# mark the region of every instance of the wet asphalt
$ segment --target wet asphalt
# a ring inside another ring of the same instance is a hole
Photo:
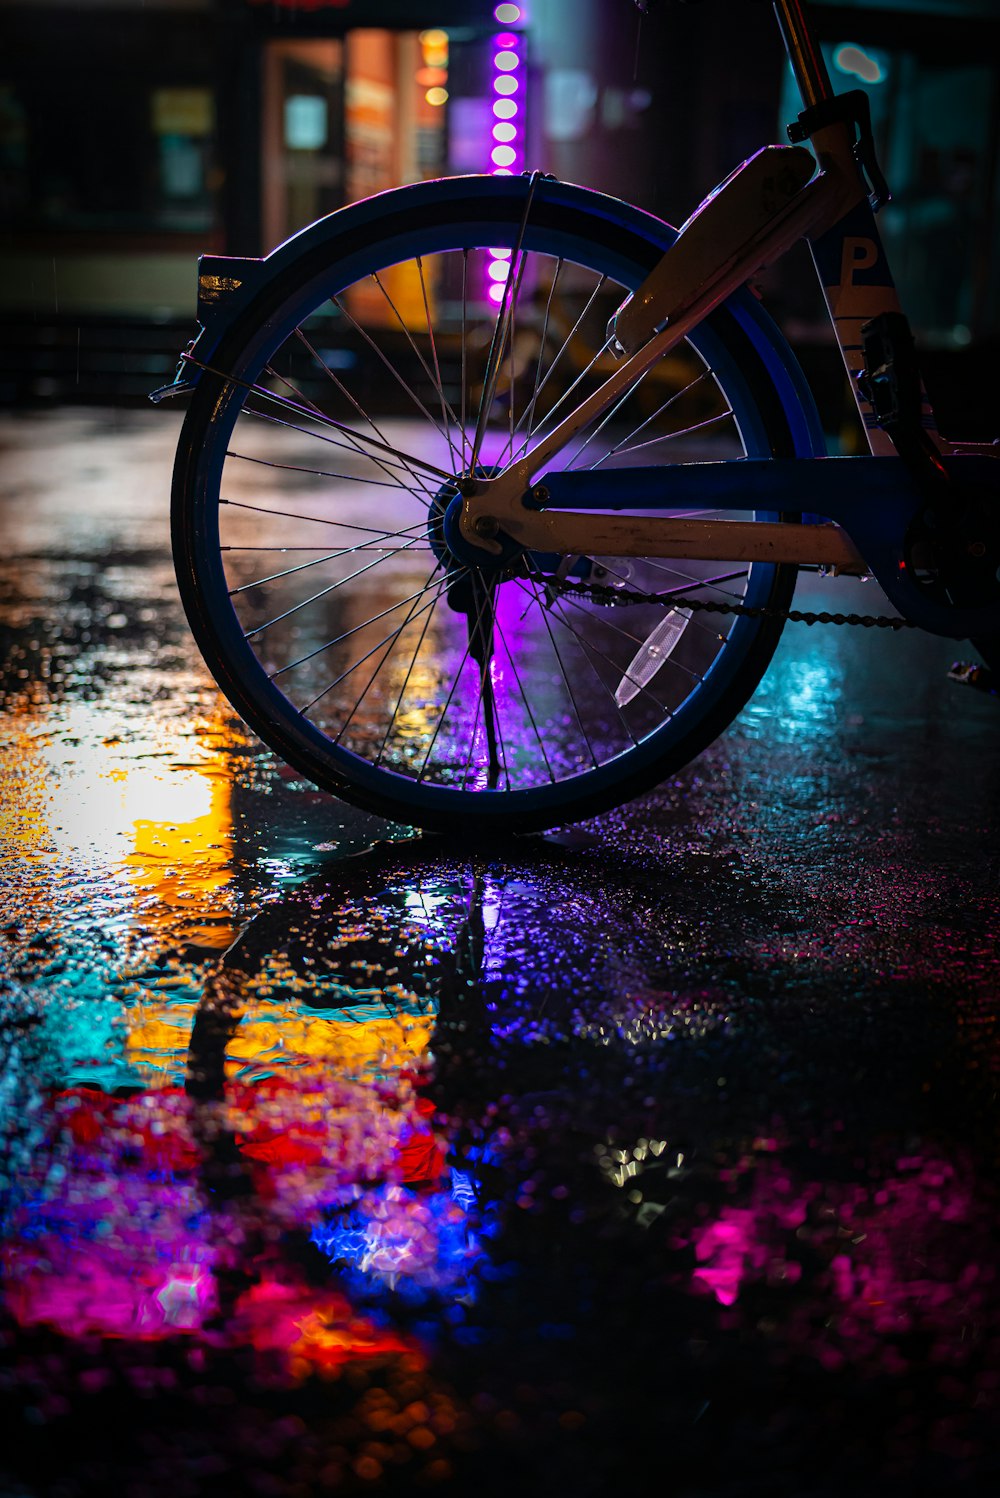
[[[511,1494],[662,1492],[673,1498],[996,1493],[1000,1479],[1000,1216],[997,1203],[1000,947],[1000,704],[946,679],[955,646],[914,632],[788,625],[769,675],[728,734],[656,793],[571,833],[491,847],[450,844],[348,809],[290,774],[235,721],[196,654],[174,593],[166,505],[177,412],[69,410],[0,417],[0,623],[3,633],[0,1093],[2,1160],[0,1491],[6,1498],[114,1495]],[[874,584],[807,580],[798,607],[882,613]]]

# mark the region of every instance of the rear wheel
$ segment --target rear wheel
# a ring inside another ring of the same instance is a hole
[[[795,569],[775,565],[510,554],[500,569],[452,551],[454,502],[462,475],[496,473],[531,446],[614,367],[605,332],[609,317],[663,250],[609,213],[610,200],[576,191],[570,207],[539,183],[524,227],[526,183],[506,183],[473,197],[458,179],[450,196],[438,183],[385,195],[374,221],[354,231],[334,259],[294,261],[263,290],[211,360],[195,391],[174,472],[173,535],[178,577],[189,619],[209,667],[241,716],[277,754],[321,787],[387,817],[428,828],[527,830],[580,819],[632,797],[691,759],[727,725],[757,685],[779,637],[780,619],[675,610],[672,595],[780,611],[790,601]],[[627,498],[629,467],[724,457],[791,457],[793,418],[745,324],[723,309],[653,369],[554,462],[607,475],[609,507]],[[511,311],[505,335],[497,332],[500,307]]]

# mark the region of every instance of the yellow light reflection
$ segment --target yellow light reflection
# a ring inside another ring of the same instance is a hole
[[[95,893],[119,896],[129,891],[142,896],[142,926],[165,926],[169,917],[189,917],[192,900],[211,901],[228,880],[232,830],[229,777],[224,763],[213,754],[192,763],[190,736],[154,726],[123,728],[120,710],[78,701],[43,714],[33,709],[15,717],[0,748],[5,783],[13,787],[0,826],[8,852],[25,868],[43,861],[53,887],[60,871],[83,871]],[[232,938],[213,925],[212,945],[222,945]]]
[[[164,889],[166,899],[183,869],[198,871],[195,889],[212,891],[221,883],[220,868],[231,855],[231,823],[228,773],[213,756],[192,763],[190,740],[164,727],[123,728],[119,710],[77,701],[46,715],[28,714],[9,743],[9,760],[23,791],[19,840],[30,849],[44,848],[63,862],[83,861],[91,875],[110,874],[127,863],[134,874],[141,865],[152,875],[170,873],[172,883]],[[184,751],[184,762],[178,764],[178,748]]]
[[[433,1011],[389,1013],[381,1003],[366,1004],[332,1018],[304,1008],[296,1002],[270,1001],[247,1008],[226,1048],[226,1075],[231,1079],[259,1068],[262,1073],[285,1072],[320,1061],[342,1075],[364,1082],[409,1068],[423,1056],[431,1043],[435,1017]],[[197,1000],[190,990],[139,1005],[131,1012],[126,1047],[141,1076],[150,1084],[168,1074],[176,1082],[184,1077]]]
[[[134,722],[114,703],[63,702],[46,710],[33,705],[10,718],[0,751],[4,782],[14,790],[0,817],[0,828],[20,920],[48,928],[114,922],[125,963],[135,954],[141,969],[161,952],[194,943],[198,948],[223,949],[233,938],[228,890],[232,852],[231,776],[219,749],[228,742],[228,722],[220,712],[218,721],[158,720],[152,714]],[[158,1024],[156,1052],[185,1052],[197,995],[189,991],[181,1011],[173,995],[135,984],[135,996],[142,1006],[125,1014],[150,1036]]]
[[[5,737],[0,755],[7,794],[0,805],[0,844],[5,864],[20,884],[19,901],[26,902],[28,890],[21,877],[31,866],[51,859],[53,849],[47,814],[49,793],[38,764],[39,746],[37,733],[32,731],[32,723],[14,719]]]
[[[218,896],[229,885],[232,825],[229,776],[225,770],[208,768],[196,770],[174,770],[167,781],[145,787],[149,800],[133,801],[133,809],[157,809],[157,819],[142,815],[132,818],[133,848],[126,860],[135,883],[146,889],[153,885],[162,918],[183,911],[186,938],[202,945],[222,949],[230,943],[235,933],[232,925],[198,922],[197,911],[218,911]]]
[[[434,1024],[434,1014],[387,1014],[381,1011],[368,1018],[360,1008],[356,1017],[333,1019],[306,1013],[295,1004],[274,1003],[245,1018],[227,1047],[227,1058],[235,1063],[257,1062],[263,1065],[276,1061],[286,1066],[291,1062],[320,1059],[353,1076],[400,1070],[416,1061],[429,1047]]]

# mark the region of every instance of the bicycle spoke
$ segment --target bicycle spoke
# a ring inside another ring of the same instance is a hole
[[[577,376],[569,388],[545,412],[531,432],[526,432],[518,456],[524,456],[528,451],[532,438],[538,438],[541,442],[556,425],[555,417],[585,381],[587,376],[595,366],[602,353],[607,350],[601,350],[593,356],[590,362]],[[619,401],[605,416],[608,420],[631,398],[645,376],[640,376],[634,385],[629,387]],[[566,467],[573,467],[577,454],[566,454],[564,461]],[[586,439],[577,452],[582,452],[587,445]]]
[[[496,614],[494,601],[490,599],[490,605],[493,615],[493,627],[503,644],[516,683],[521,696],[526,714],[534,732],[540,753],[551,783],[555,784],[555,777],[546,751],[545,744],[532,711],[529,698],[525,690],[512,652],[511,652]]]
[[[639,741],[627,723],[621,708],[615,700],[614,692],[604,680],[600,672],[593,664],[594,657],[608,667],[620,680],[623,668],[605,651],[601,650],[590,637],[574,627],[562,611],[561,604],[570,600],[559,599],[554,607],[554,612],[563,628],[575,639],[591,663],[595,678],[608,698],[633,744],[637,745]],[[652,692],[649,686],[641,686],[640,691],[654,707],[658,715],[665,714],[668,718],[673,716],[672,710]],[[635,645],[643,643],[637,639]]]
[[[390,534],[380,527],[368,527],[352,521],[337,521],[324,516],[314,516],[288,511],[271,509],[241,501],[220,497],[219,505],[283,519],[288,519],[321,524],[329,527],[354,531],[384,537]],[[411,529],[426,528],[426,522],[420,520]],[[265,549],[285,549],[279,542],[275,547]],[[220,550],[240,549],[222,546]]]
[[[456,420],[455,414],[446,399],[441,378],[435,339],[430,321],[421,258],[415,260],[423,292],[427,330],[434,369],[433,374],[394,301],[377,276],[373,278],[391,310],[410,347],[416,356],[441,404],[441,422],[437,428],[446,439],[453,459],[457,465],[460,461],[454,447],[451,432]]]
[[[609,558],[603,558],[599,565],[613,578],[617,577],[626,587],[630,581],[629,575],[616,572]],[[688,586],[675,589],[677,593],[688,594],[705,585],[701,579],[691,574]],[[689,622],[708,634],[718,636],[718,629],[698,618],[696,613]],[[681,576],[686,575],[672,568],[657,567],[656,570],[663,571]],[[658,603],[670,597],[668,592],[658,593],[654,600]],[[648,559],[642,560],[651,567],[655,567],[655,563]],[[735,594],[729,593],[725,596],[735,597]],[[744,576],[745,572],[733,575]]]
[[[357,442],[335,441],[309,429],[294,427],[269,413],[247,407],[243,415],[274,425],[299,432],[304,436],[327,443],[349,455],[372,463],[386,475],[385,479],[380,480],[365,473],[338,472],[325,475],[339,481],[358,482],[392,489],[399,494],[426,501],[433,492],[428,486],[426,479],[415,470],[407,455],[400,453],[397,458],[390,458],[379,453],[367,451],[358,444],[366,440],[365,435],[344,427],[345,437],[357,437]],[[257,460],[248,454],[230,454],[249,462],[260,461],[271,467],[281,467],[276,460]],[[303,466],[302,471],[322,473]],[[393,472],[396,466],[403,472]]]
[[[463,250],[462,255],[461,375],[461,421],[462,447],[462,465],[464,470],[467,451],[470,455],[472,451],[471,443],[468,437],[468,317],[468,250]],[[470,460],[469,471],[471,472],[472,465]]]
[[[744,567],[735,571],[709,578],[703,578],[685,571],[676,565],[653,558],[643,558],[644,562],[650,569],[683,579],[681,584],[657,593],[657,599],[666,600],[676,594],[684,594],[698,588],[710,588],[724,597],[733,600],[739,599],[743,595],[731,589],[723,588],[724,583],[749,577],[749,567]]]
[[[219,550],[222,554],[253,552],[281,553],[314,552],[322,548],[315,545],[289,545],[281,543],[274,543],[269,546],[235,545],[220,545]],[[394,547],[381,547],[372,542],[365,542],[348,549],[353,552],[368,551],[377,551],[381,553],[394,553],[402,549]],[[428,545],[409,548],[409,552],[430,551],[431,547]],[[341,523],[345,529],[368,529],[352,526],[348,523]]]
[[[723,412],[682,429],[675,430],[658,436],[647,441],[635,444],[623,451],[636,452],[682,438],[715,425],[721,421],[731,418],[734,412],[728,409]]]
[[[626,389],[617,401],[610,405],[604,416],[571,454],[567,450],[566,467],[579,467],[584,453],[627,405],[633,400],[635,392],[643,382],[645,375],[640,375],[635,385]],[[592,470],[597,468],[604,458],[602,458],[590,465]],[[619,448],[612,448],[603,457],[611,456]]]
[[[545,411],[537,424],[533,427],[529,424],[517,454],[518,459],[526,453],[533,437],[543,438],[554,423],[555,414],[565,405],[595,367],[598,361],[610,348],[610,341],[606,342],[594,352],[589,361],[579,372],[565,392]],[[578,332],[606,283],[606,278],[602,277],[595,287],[562,344],[550,362],[546,373],[538,387],[536,396],[541,393],[570,347],[573,339]]]
[[[579,731],[595,768],[600,765],[589,735],[579,710],[576,697],[548,616],[548,611],[535,593],[536,608],[544,624],[568,699]]]
[[[506,340],[509,335],[511,318],[517,301],[528,257],[523,250],[524,239],[539,174],[532,173],[516,240],[511,249],[509,272],[504,284],[486,365],[471,456],[471,465],[473,472],[478,464],[489,413],[493,400]]]
[[[532,433],[532,423],[539,396],[543,387],[542,368],[544,363],[546,342],[557,286],[565,263],[561,258],[557,263],[550,285],[539,335],[539,348],[532,388],[532,395],[519,422],[519,427],[523,422],[526,427],[525,447]],[[507,454],[508,461],[514,461],[513,446]],[[559,358],[558,353],[549,367],[550,372]]]
[[[433,609],[428,611],[422,630],[415,647],[395,704],[386,726],[385,732],[374,761],[376,767],[381,764],[414,668],[423,646],[433,613]]]
[[[448,443],[449,439],[447,430],[438,422],[418,393],[396,368],[375,340],[354,318],[338,298],[333,298],[335,303],[343,314],[351,323],[368,346],[414,405],[419,413],[428,421],[436,432]],[[377,276],[371,277],[394,312],[395,308],[385,292]],[[449,480],[455,478],[436,468],[432,470],[439,476]],[[418,464],[428,469],[430,465]]]
[[[357,670],[377,651],[387,644],[395,641],[406,626],[415,617],[426,610],[433,610],[437,603],[445,585],[443,580],[441,586],[412,614],[396,629],[392,631],[373,646],[362,656],[301,707],[300,714],[306,713]],[[348,719],[352,718],[364,696],[370,688],[373,677],[360,695]],[[432,591],[428,586],[420,590],[421,595]],[[333,742],[338,743],[343,733],[342,728]],[[367,621],[357,629],[367,627],[371,621]]]
[[[438,392],[440,401],[443,421],[447,430],[449,447],[457,470],[461,468],[461,457],[456,451],[452,436],[453,425],[457,424],[456,416],[445,396],[433,324],[431,314],[422,258],[418,256],[415,261],[419,275],[426,327],[434,373],[433,382]]]
[[[257,410],[252,406],[246,406],[243,416],[251,416],[258,421],[265,421],[286,431],[293,431],[315,442],[320,442],[356,457],[367,457],[377,461],[375,452],[362,452],[354,442],[342,442],[335,437],[329,437],[320,431],[311,430],[307,427],[300,427],[291,421],[286,421],[266,410]],[[377,450],[378,454],[394,458],[400,467],[408,472],[414,467],[431,468],[435,476],[445,479],[452,478],[442,469],[435,469],[423,461],[379,443]],[[345,437],[358,437],[359,442],[377,442],[373,437],[368,437],[341,422],[332,422],[330,418],[315,417],[327,427],[331,425]],[[413,492],[399,477],[397,483],[398,491],[404,494]],[[331,478],[350,478],[346,473],[334,473]],[[272,391],[258,391],[254,388],[254,394],[272,395]],[[383,471],[392,476],[391,470],[382,463]],[[423,487],[422,481],[418,478],[418,483]],[[304,415],[313,415],[311,410]],[[430,489],[423,492],[430,493]]]
[[[319,600],[368,572],[374,567],[380,565],[383,559],[379,557],[345,578],[319,591],[245,634],[244,639],[249,640],[258,636],[271,627]]]
[[[461,790],[465,789],[468,783],[469,773],[473,760],[479,725],[480,714],[482,705],[481,695],[476,697],[475,710],[471,730],[469,736],[468,748],[462,773]]]
[[[663,403],[643,421],[633,429],[605,454],[590,465],[590,471],[594,471],[610,458],[631,450],[634,438],[675,405],[684,396],[694,389],[704,380],[709,378],[708,372],[704,371]],[[597,430],[601,430],[606,423],[606,417]],[[631,387],[625,398],[629,396],[635,387]],[[581,448],[577,456],[584,450]]]
[[[594,677],[604,695],[608,697],[612,707],[633,747],[637,746],[639,742],[624,715],[612,692],[594,663],[595,656],[620,677],[620,671],[616,662],[609,656],[598,648],[582,631],[575,629],[570,621],[559,611],[556,616],[563,629],[574,639],[587,659]],[[645,695],[651,699],[658,712],[665,712],[671,717],[671,711],[647,688],[642,688]]]
[[[357,439],[375,451],[398,459],[405,465],[411,465],[447,482],[453,482],[454,476],[432,464],[411,454],[407,454],[355,430],[329,416],[316,417],[314,412],[256,384],[245,381],[197,360],[191,355],[186,355],[186,360],[205,372],[210,373],[237,387],[301,416],[312,416],[324,426]],[[246,413],[262,417],[303,435],[342,446],[323,434],[269,417],[267,413],[251,410]]]
[[[398,628],[366,654],[357,665],[363,664],[373,653],[384,645],[385,649],[381,658],[376,664],[367,684],[358,695],[350,713],[344,720],[337,734],[335,742],[340,743],[347,729],[385,664],[392,650],[405,629],[424,612],[426,616],[420,638],[409,669],[407,675],[407,680],[420,645],[425,635],[435,608],[440,600],[442,592],[446,590],[448,580],[444,577],[436,590],[433,597],[419,607],[415,600],[409,612]],[[380,761],[388,736],[389,728],[387,728],[385,738],[379,752],[376,762]],[[394,710],[390,724],[394,722],[402,696],[402,692]],[[428,582],[417,598],[430,591],[430,577]]]
[[[301,324],[296,330],[296,336],[307,350],[316,364],[325,374],[340,394],[342,394],[363,420],[367,422],[380,440],[385,443],[386,437],[369,413],[365,411],[358,401],[316,351],[306,336]],[[411,478],[415,484],[421,483],[411,468]],[[389,470],[380,459],[374,459],[388,474]]]
[[[643,643],[643,639],[622,628],[602,615],[600,619],[601,626],[629,643],[630,647],[638,647]],[[556,602],[565,603],[582,613],[593,625],[596,616],[568,594],[559,594]],[[699,674],[675,661],[674,663],[695,680],[699,682],[703,679]],[[604,656],[608,663],[617,669],[617,663],[609,656]],[[658,707],[664,705],[657,702]],[[577,630],[573,634],[580,634]]]
[[[316,647],[311,651],[271,673],[269,678],[274,680],[290,671],[295,669],[338,645],[412,601],[421,597],[431,589],[429,580],[412,594],[388,606],[379,613],[353,626],[338,636]],[[440,584],[436,585],[438,589],[448,584],[445,578]],[[430,577],[434,576],[436,568],[431,571]]]
[[[254,580],[229,591],[230,598],[247,592],[262,585],[298,574],[323,563],[342,558],[362,550],[377,549],[363,544],[355,547],[346,547],[310,560]],[[405,547],[385,548],[377,548],[383,557],[388,552],[395,554],[412,549],[409,541]],[[388,540],[408,534],[407,530],[385,533],[384,539]],[[418,530],[418,526],[410,526],[409,531]]]
[[[492,338],[483,378],[470,462],[473,470],[478,466],[483,442],[510,331],[514,305],[518,295],[526,261],[523,256],[516,259],[512,255],[509,275],[504,284],[503,295],[493,327]]]
[[[365,473],[335,473],[330,469],[318,469],[303,463],[281,463],[275,458],[254,458],[247,452],[236,452],[230,447],[225,457],[234,458],[241,463],[255,463],[262,467],[270,467],[284,473],[310,473],[316,478],[332,478],[340,484],[364,484],[374,488],[389,488],[402,496],[425,497],[434,492],[425,487],[423,479],[414,479],[421,489],[421,496],[416,496],[411,488],[392,475],[392,470],[379,464],[385,473],[389,473],[389,479],[371,478]],[[273,417],[254,410],[246,415],[259,416],[265,421],[272,421]]]

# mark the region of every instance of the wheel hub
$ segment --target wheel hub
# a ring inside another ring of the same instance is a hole
[[[488,550],[467,540],[460,527],[464,498],[460,488],[461,479],[443,483],[430,501],[428,513],[428,538],[435,555],[449,573],[475,568],[481,576],[497,579],[503,574],[510,574],[512,567],[524,553],[524,548],[499,531],[492,539],[499,543],[499,551]]]

